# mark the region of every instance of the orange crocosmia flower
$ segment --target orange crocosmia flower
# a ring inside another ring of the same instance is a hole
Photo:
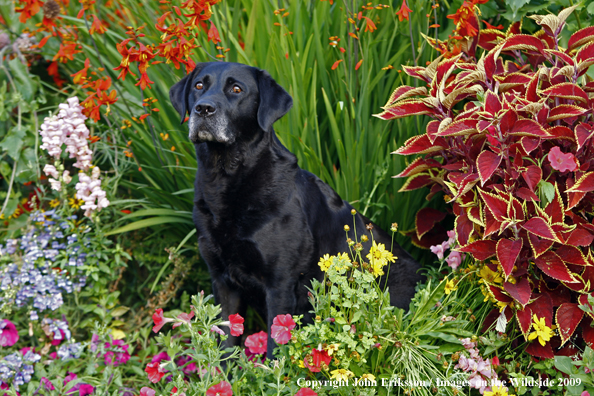
[[[15,8],[15,11],[21,13],[19,20],[22,23],[26,23],[30,18],[38,13],[43,5],[43,1],[37,0],[19,0],[20,3],[24,3],[21,8]]]
[[[211,26],[209,30],[208,31],[208,41],[212,41],[215,44],[222,42],[221,41],[218,30],[212,21],[211,22]]]
[[[53,79],[55,84],[60,88],[63,86],[66,81],[61,78],[60,77],[58,67],[58,62],[53,61],[47,69],[48,73]]]
[[[335,70],[338,66],[343,60],[341,59],[342,60],[338,60],[332,65],[331,70]]]
[[[452,19],[456,25],[456,33],[461,36],[472,37],[476,36],[478,33],[478,20],[475,14],[476,3],[484,3],[484,0],[472,0],[470,1],[464,1],[461,7],[453,14],[447,15],[447,19]]]
[[[58,53],[54,56],[53,61],[57,60],[62,63],[66,63],[69,60],[73,60],[74,55],[81,52],[81,50],[76,48],[77,47],[77,43],[70,41],[64,40],[60,45]]]
[[[487,22],[488,21],[483,20],[481,21],[487,26],[487,30],[488,29],[500,30],[504,28],[505,27],[501,24],[497,26],[494,26]]]
[[[358,40],[358,38],[356,34],[351,32],[349,32],[348,35]]]
[[[137,84],[135,84],[136,86],[140,85],[141,89],[145,90],[144,89],[148,86],[150,89],[150,84],[154,84],[154,82],[150,80],[146,72],[143,72]]]
[[[93,22],[89,30],[89,34],[95,34],[93,33],[104,34],[107,30],[107,29],[104,23],[94,14],[92,15],[93,19]]]
[[[87,78],[87,73],[90,66],[90,61],[87,57],[84,64],[84,68],[78,72],[71,75],[72,78],[73,76],[73,82],[76,84],[81,84],[85,82]]]
[[[398,12],[396,12],[396,16],[397,14],[400,22],[402,22],[405,18],[408,22],[409,20],[409,13],[411,13],[413,11],[407,6],[406,1],[407,0],[403,0],[402,6]]]
[[[101,138],[98,136],[91,136],[88,138],[87,139],[91,144],[97,142],[98,140],[99,142]]]
[[[362,64],[363,63],[363,59],[362,59],[358,61],[355,67],[355,70],[358,70]]]
[[[364,16],[361,18],[364,18],[366,22],[366,25],[364,31],[367,32],[372,32],[376,30],[377,30],[377,28],[373,21],[369,18]]]
[[[116,44],[117,51],[122,55],[122,60],[119,66],[112,70],[121,70],[118,79],[124,80],[126,75],[129,73],[134,76],[136,76],[130,69],[130,63],[137,61],[137,53],[135,49],[129,50],[128,47],[128,43],[133,39],[131,38]]]

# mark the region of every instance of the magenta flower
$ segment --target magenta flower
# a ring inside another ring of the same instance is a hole
[[[4,347],[8,347],[13,345],[19,340],[19,336],[15,326],[11,321],[5,319],[0,322],[0,346]]]
[[[105,353],[104,357],[104,361],[106,365],[113,364],[117,366],[121,364],[125,364],[130,358],[130,354],[128,352],[128,345],[125,345],[122,340],[115,340],[112,342],[105,342],[105,349],[112,349]]]
[[[179,326],[184,323],[188,325],[192,324],[191,323],[191,320],[194,316],[194,312],[192,311],[191,310],[190,314],[182,313],[176,317],[180,320],[175,323],[174,323],[172,327],[175,328]]]
[[[42,377],[40,383],[46,388],[44,389],[50,390],[54,390],[55,388],[53,384],[45,377]]]
[[[164,351],[156,355],[151,359],[151,363],[160,362],[164,360],[169,361],[167,360],[171,360],[171,359],[167,353],[167,352]]]
[[[550,162],[552,167],[556,170],[563,172],[568,171],[573,171],[577,169],[577,165],[575,157],[571,152],[566,154],[562,153],[558,146],[554,146],[549,152],[547,157]]]
[[[271,335],[274,340],[280,345],[287,344],[291,338],[291,330],[295,328],[296,325],[290,313],[285,315],[277,315],[273,320],[273,324],[271,327]]]
[[[267,352],[267,333],[263,331],[258,332],[247,337],[245,341],[245,345],[251,353],[256,354],[263,354]]]

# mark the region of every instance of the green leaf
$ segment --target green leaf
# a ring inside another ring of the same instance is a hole
[[[14,126],[14,127],[10,129],[8,133],[5,137],[0,144],[0,148],[6,151],[10,157],[16,160],[19,156],[20,151],[23,146],[23,140],[26,134],[26,129],[23,127]]]
[[[538,184],[540,198],[542,202],[542,205],[545,206],[549,203],[554,199],[555,191],[554,185],[550,183],[543,180],[541,180]]]
[[[586,10],[590,15],[594,15],[594,2],[593,2],[591,3],[590,3],[586,9]]]
[[[555,356],[555,360],[554,364],[557,369],[562,372],[566,374],[572,374],[572,370],[574,366],[573,366],[571,358],[566,356]]]
[[[356,375],[354,376],[360,377],[364,374],[363,370],[360,367],[360,366],[353,361],[351,361],[349,366],[350,370],[351,371]]]
[[[20,93],[26,102],[31,102],[37,87],[34,79],[32,79],[26,66],[22,63],[18,57],[17,57],[8,62],[8,64],[11,72],[13,76],[16,91]]]
[[[180,217],[166,216],[160,216],[141,220],[116,229],[104,234],[107,236],[127,232],[139,229],[146,228],[158,225],[172,223],[182,223],[194,225],[192,221],[193,220]]]
[[[530,0],[507,0],[505,4],[510,12],[511,10],[511,17],[512,21],[515,21],[519,17],[518,12],[522,6],[526,5],[526,4],[530,3]]]

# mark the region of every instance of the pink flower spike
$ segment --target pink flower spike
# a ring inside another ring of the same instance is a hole
[[[222,381],[222,382],[212,386],[207,390],[206,395],[209,396],[232,396],[233,394],[231,385],[227,382],[226,381]]]
[[[182,313],[176,317],[181,321],[177,321],[172,327],[175,328],[179,326],[184,323],[188,324],[189,325],[191,324],[191,320],[194,316],[194,312],[192,311],[191,310],[190,314]]]
[[[152,316],[154,323],[153,332],[158,333],[165,323],[170,322],[174,322],[174,319],[166,318],[163,315],[163,310],[160,308],[155,310],[155,312]]]
[[[4,347],[8,347],[13,345],[19,340],[19,336],[15,326],[11,321],[5,319],[0,322],[0,346]]]
[[[430,246],[430,251],[436,255],[437,255],[438,259],[441,260],[444,258],[444,252],[445,250],[443,242],[442,244],[438,245]]]
[[[271,327],[271,335],[274,340],[280,345],[287,344],[291,338],[291,330],[295,328],[296,325],[290,313],[285,315],[277,315],[273,320],[273,324]]]
[[[267,352],[267,333],[263,331],[258,332],[247,337],[245,341],[245,345],[251,353],[256,354],[263,354]]]
[[[569,171],[573,171],[577,169],[577,165],[575,157],[571,152],[566,154],[562,153],[558,146],[554,146],[549,152],[547,157],[550,162],[552,167],[556,170],[562,172]]]
[[[140,396],[155,396],[156,393],[155,390],[152,389],[148,387],[143,387],[140,392]]]
[[[310,388],[306,387],[305,388],[301,388],[294,396],[317,396],[319,395]]]

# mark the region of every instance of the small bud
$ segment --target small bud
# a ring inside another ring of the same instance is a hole
[[[398,228],[398,223],[394,222],[396,223],[392,223],[390,229],[391,232],[396,232]]]
[[[351,228],[347,225],[344,225],[344,230],[348,232],[350,229]]]
[[[354,283],[354,279],[352,276],[348,278],[348,281],[352,283],[353,281]]]
[[[366,229],[369,231],[371,231],[373,229],[373,225],[370,223],[366,225]]]
[[[355,209],[351,209],[351,214],[354,215],[357,213]]]
[[[348,246],[350,247],[354,245],[356,243],[350,238],[348,238],[347,241]]]
[[[330,287],[331,285],[332,287],[332,282],[328,280],[326,283],[326,285]]]
[[[367,235],[362,235],[361,240],[363,242],[368,242],[369,239],[368,239]]]
[[[315,317],[315,321],[318,322],[322,321],[321,320],[321,318],[319,315]]]
[[[361,243],[357,243],[357,245],[356,243],[354,247],[355,249],[355,250],[359,252],[363,250],[363,247]]]
[[[359,268],[359,263],[357,262],[353,262],[352,264],[354,268]]]

